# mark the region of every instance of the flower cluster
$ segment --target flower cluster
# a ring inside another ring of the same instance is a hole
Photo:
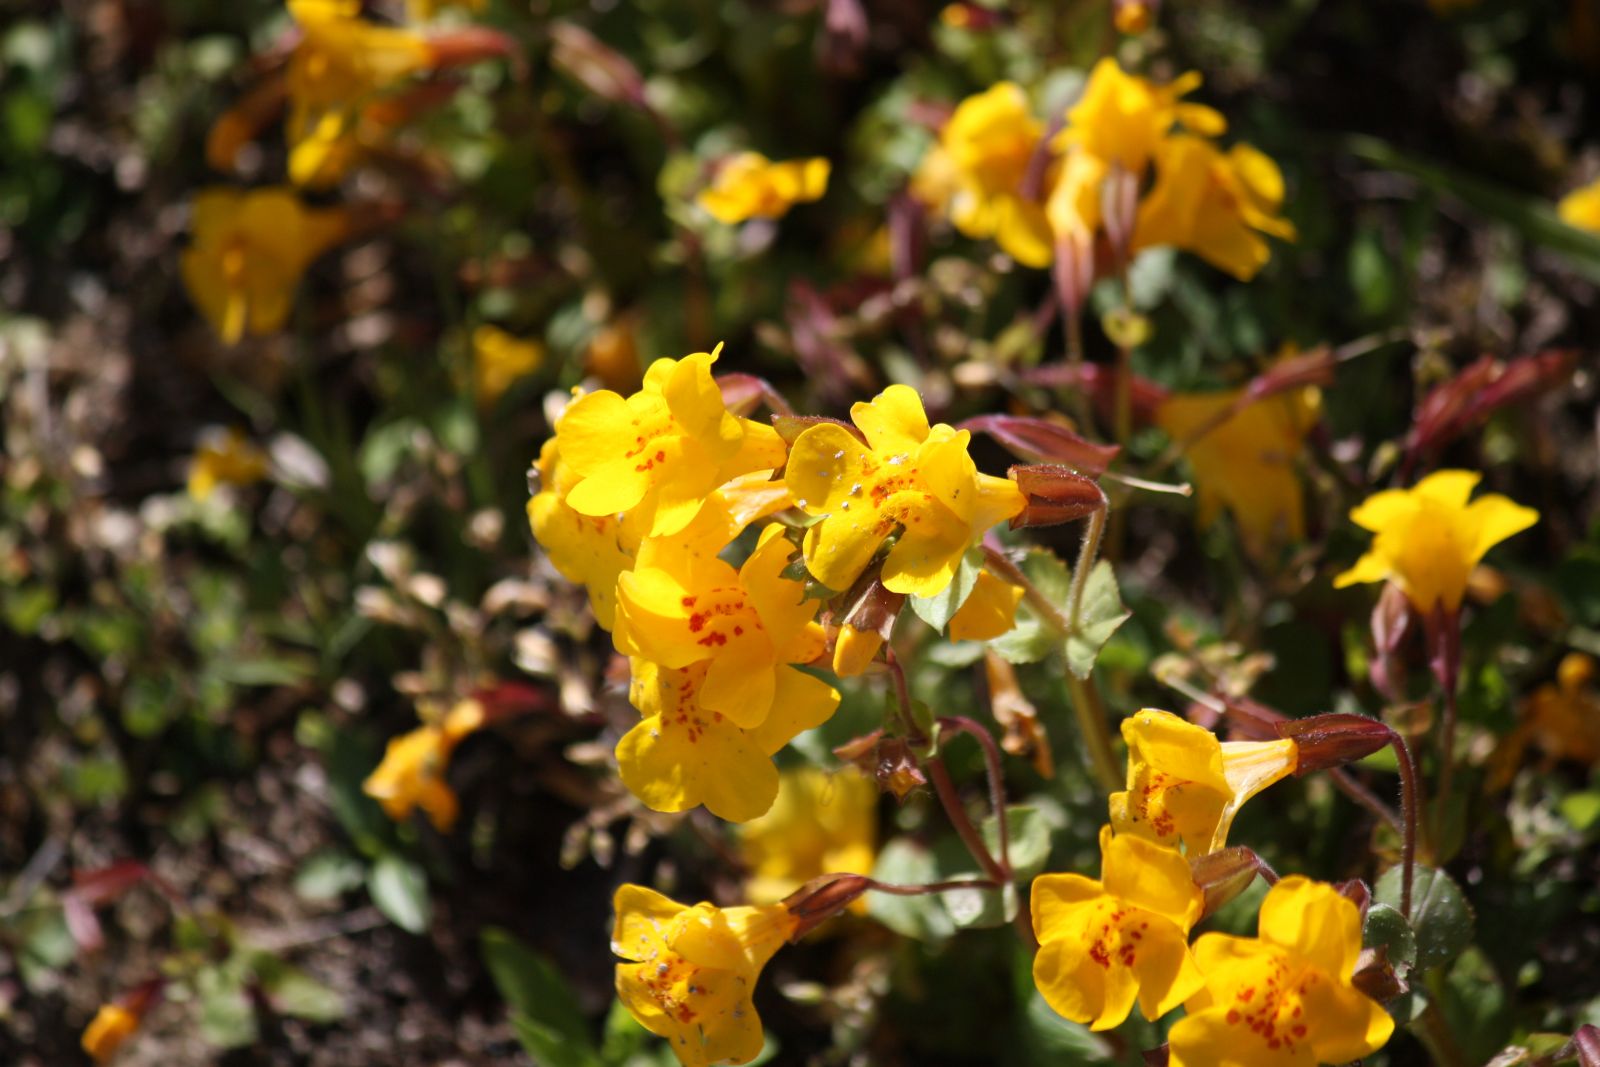
[[[860,673],[882,642],[849,625],[826,627],[817,619],[823,598],[851,589],[870,567],[892,594],[932,596],[949,587],[964,555],[993,526],[1020,513],[1026,501],[1013,481],[979,473],[968,451],[970,433],[930,423],[915,391],[899,385],[852,409],[853,427],[824,421],[804,428],[789,445],[773,428],[730,412],[712,371],[718,351],[653,362],[640,390],[626,397],[608,389],[580,394],[565,408],[538,461],[539,490],[527,505],[531,528],[557,571],[586,588],[598,622],[631,666],[630,700],[643,717],[616,745],[621,780],[650,808],[674,813],[702,805],[722,818],[741,823],[766,813],[778,794],[779,775],[769,758],[800,733],[826,722],[839,704],[839,692],[802,666],[832,661],[839,674]],[[950,627],[966,636],[994,635],[1010,626],[1019,592],[990,576]],[[765,521],[753,547],[737,568],[722,556],[751,524]]]
[[[1101,829],[1102,873],[1099,882],[1076,874],[1042,874],[1032,885],[1033,922],[1041,947],[1034,961],[1034,980],[1048,1004],[1065,1017],[1102,1031],[1125,1021],[1135,1003],[1152,1022],[1182,1003],[1188,1012],[1170,1033],[1170,1062],[1183,1065],[1339,1063],[1371,1054],[1386,1043],[1395,1026],[1388,1012],[1351,984],[1362,942],[1358,905],[1331,886],[1294,875],[1276,882],[1261,905],[1259,935],[1255,940],[1208,933],[1189,946],[1189,931],[1208,909],[1191,864],[1222,849],[1234,815],[1245,800],[1296,769],[1300,754],[1296,741],[1219,742],[1210,732],[1166,712],[1147,709],[1125,721],[1122,732],[1129,745],[1128,789],[1110,797],[1111,824]]]
[[[1023,88],[1005,81],[962,101],[943,125],[937,145],[925,157],[912,188],[924,203],[947,214],[962,234],[991,239],[1025,266],[1043,267],[1060,258],[1079,266],[1084,284],[1093,276],[1097,240],[1104,240],[1122,260],[1144,248],[1170,246],[1190,251],[1243,281],[1255,276],[1271,254],[1263,235],[1292,240],[1295,227],[1279,215],[1285,183],[1275,162],[1244,142],[1223,150],[1215,140],[1227,127],[1217,111],[1182,99],[1200,85],[1200,75],[1191,72],[1165,86],[1126,72],[1109,56],[1095,65],[1077,103],[1066,112],[1064,126],[1054,136],[1034,114]]]

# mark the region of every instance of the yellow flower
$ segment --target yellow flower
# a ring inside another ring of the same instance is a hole
[[[982,641],[990,640],[1008,632],[1014,627],[1016,609],[1023,595],[1022,589],[994,576],[987,567],[979,572],[976,583],[967,598],[948,622],[948,636],[951,641],[971,640]]]
[[[912,191],[935,209],[947,210],[956,228],[972,238],[993,238],[1006,253],[1027,266],[1046,267],[1053,257],[1050,235],[1042,204],[1024,192],[1024,182],[1043,135],[1044,125],[1031,114],[1025,92],[1013,82],[1002,82],[961,102],[942,129],[939,143],[925,159]]]
[[[1051,230],[1058,239],[1071,239],[1092,247],[1094,235],[1102,223],[1102,187],[1109,168],[1106,161],[1084,150],[1073,150],[1068,155],[1046,203],[1046,213]]]
[[[1011,481],[979,473],[967,451],[970,433],[941,423],[930,427],[918,393],[905,385],[892,385],[869,403],[855,403],[850,417],[866,438],[866,445],[842,425],[820,424],[806,429],[794,442],[785,478],[798,506],[823,520],[807,529],[803,547],[807,569],[824,587],[846,590],[866,567],[887,537],[901,530],[883,565],[883,585],[892,592],[931,597],[949,586],[963,553],[992,526],[1021,512],[1026,500]]]
[[[1550,762],[1570,761],[1587,766],[1600,762],[1600,694],[1591,686],[1596,672],[1595,660],[1581,653],[1568,653],[1559,664],[1556,681],[1541,686],[1524,701],[1522,722],[1505,740],[1492,765],[1491,788],[1503,788],[1515,774],[1530,743],[1544,753]]]
[[[1270,248],[1260,233],[1291,241],[1297,235],[1292,223],[1277,214],[1284,198],[1284,182],[1279,168],[1269,157],[1247,144],[1236,144],[1225,153],[1206,139],[1178,134],[1164,142],[1157,159],[1157,178],[1153,189],[1140,205],[1133,241],[1135,249],[1168,245],[1192,252],[1240,280],[1250,280],[1270,259]]]
[[[871,629],[863,630],[846,623],[841,625],[835,640],[832,668],[835,674],[841,678],[860,676],[874,660],[885,642],[882,635]]]
[[[1311,386],[1251,403],[1219,424],[1215,423],[1241,399],[1242,390],[1191,395],[1174,395],[1160,403],[1155,421],[1176,441],[1184,441],[1202,430],[1206,431],[1185,449],[1198,489],[1198,521],[1209,528],[1225,509],[1231,513],[1248,551],[1263,557],[1272,546],[1297,543],[1304,537],[1304,502],[1302,486],[1296,469],[1305,436],[1316,422],[1320,406],[1320,391]]]
[[[1180,841],[1191,858],[1223,848],[1234,817],[1247,800],[1295,770],[1298,758],[1296,742],[1286,739],[1267,742],[1219,742],[1211,732],[1166,711],[1144,709],[1123,721],[1122,734],[1129,748],[1127,790],[1110,796],[1111,821],[1119,835],[1137,835],[1174,848]]]
[[[626,883],[613,898],[616,918],[611,949],[623,960],[616,968],[616,991],[621,1002],[643,1027],[668,1040],[683,1067],[709,1067],[713,1064],[744,1064],[756,1057],[763,1047],[762,1028],[751,997],[764,965],[795,931],[798,922],[781,906],[719,908],[704,902],[689,908],[645,887]]]
[[[702,660],[679,670],[634,658],[631,700],[645,718],[619,741],[616,752],[621,779],[628,789],[654,811],[681,812],[702,804],[714,815],[730,822],[746,822],[769,811],[779,790],[779,774],[769,758],[797,735],[828,720],[839,705],[839,692],[815,677],[787,667],[778,672],[768,709],[757,726],[742,728],[730,717],[706,708],[700,698],[709,664]]]
[[[225,342],[235,344],[247,333],[259,335],[278,331],[288,316],[294,289],[308,264],[351,232],[347,214],[339,209],[307,209],[289,190],[277,188],[242,191],[218,188],[203,191],[195,196],[192,213],[193,241],[182,257],[181,274],[192,299]]]
[[[1593,182],[1570,192],[1559,201],[1558,212],[1562,220],[1571,226],[1600,234],[1600,178]]]
[[[112,1060],[120,1048],[140,1027],[140,1015],[117,1003],[108,1003],[100,1006],[96,1014],[81,1036],[81,1047],[100,1065]]]
[[[615,637],[618,651],[674,669],[705,660],[707,668],[698,698],[701,706],[748,730],[762,724],[783,677],[796,673],[789,664],[808,663],[823,654],[826,643],[823,628],[813,620],[821,602],[805,598],[803,584],[783,577],[792,548],[778,525],[764,529],[758,546],[738,571],[715,554],[727,541],[711,536],[700,539],[704,547],[697,549],[693,538],[646,541],[633,570],[619,577]]]
[[[830,172],[830,161],[821,157],[775,162],[757,152],[747,151],[735,155],[722,164],[711,187],[700,193],[697,202],[721,223],[734,224],[753,218],[780,218],[795,204],[819,199],[825,194]]]
[[[641,390],[626,398],[607,389],[585,394],[570,404],[555,428],[561,455],[575,477],[564,502],[583,515],[607,516],[640,510],[652,537],[677,533],[692,521],[710,494],[720,485],[741,474],[780,467],[784,461],[783,441],[771,427],[729,414],[710,370],[722,347],[710,353],[696,353],[679,360],[660,358],[649,367]]]
[[[466,700],[458,704],[438,722],[426,723],[406,734],[389,741],[382,761],[363,783],[363,791],[378,801],[390,818],[398,822],[407,818],[419,806],[440,832],[449,832],[459,813],[458,800],[446,781],[449,757],[460,740],[485,724],[484,707],[477,700]]]
[[[376,94],[390,90],[434,64],[434,52],[424,37],[410,29],[378,25],[359,18],[359,0],[289,0],[288,7],[303,35],[290,58],[287,73],[289,112],[285,128],[290,150],[289,173],[295,184],[316,183],[330,165],[330,158],[344,151],[344,141],[353,135],[363,108]]]
[[[196,501],[206,501],[218,485],[247,486],[265,478],[268,471],[267,455],[249,440],[239,428],[233,427],[222,434],[209,437],[201,443],[190,462],[186,491]]]
[[[1113,835],[1110,826],[1101,828],[1102,881],[1075,874],[1045,874],[1034,880],[1031,894],[1034,929],[1041,945],[1033,966],[1034,981],[1045,1000],[1062,1016],[1098,1031],[1116,1027],[1128,1017],[1136,998],[1146,1019],[1156,1020],[1202,988],[1204,982],[1187,947],[1188,932],[1203,912],[1203,894],[1194,883],[1188,863],[1181,854],[1137,837]]]
[[[1257,940],[1207,932],[1194,945],[1194,957],[1205,977],[1205,988],[1186,1000],[1187,1015],[1169,1031],[1171,1067],[1305,1067],[1314,1063],[1339,1064],[1366,1057],[1383,1047],[1393,1032],[1393,1020],[1383,1008],[1353,987],[1351,979],[1361,948],[1361,919],[1355,904],[1328,885],[1291,875],[1273,886],[1262,903]]]
[[[1482,475],[1466,470],[1443,470],[1422,479],[1413,489],[1382,490],[1351,511],[1351,521],[1377,535],[1370,550],[1334,580],[1335,588],[1387,580],[1395,582],[1418,611],[1427,616],[1438,604],[1447,613],[1458,610],[1471,572],[1492,546],[1536,524],[1539,512],[1516,504],[1502,495],[1490,494],[1467,503]]]
[[[776,804],[764,816],[742,826],[739,833],[740,854],[751,873],[746,888],[750,899],[758,904],[777,902],[804,883],[820,875],[834,873],[870,874],[876,855],[878,790],[874,782],[854,771],[829,773],[812,766],[782,773]]]
[[[1201,75],[1193,71],[1164,86],[1124,72],[1112,57],[1101,58],[1092,70],[1080,100],[1068,111],[1066,126],[1058,136],[1057,148],[1074,146],[1109,164],[1114,163],[1133,176],[1140,177],[1176,124],[1182,124],[1188,131],[1206,136],[1217,136],[1226,131],[1226,122],[1218,112],[1206,106],[1183,102],[1181,98],[1201,85]]]
[[[545,347],[538,340],[522,340],[494,326],[486,324],[476,328],[472,336],[474,377],[474,390],[480,406],[492,406],[514,382],[538,369],[545,359]]]

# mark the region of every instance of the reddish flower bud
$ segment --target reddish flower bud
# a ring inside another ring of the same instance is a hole
[[[1338,893],[1353,902],[1364,919],[1366,913],[1372,902],[1372,895],[1370,889],[1365,882],[1360,879],[1351,879],[1335,884],[1335,888]]]
[[[1020,373],[1019,378],[1027,384],[1047,388],[1077,389],[1089,394],[1098,411],[1108,416],[1115,410],[1116,376],[1114,367],[1107,364],[1054,362]],[[1153,381],[1136,375],[1131,378],[1130,389],[1132,411],[1138,424],[1147,424],[1153,421],[1156,412],[1169,395],[1169,390]]]
[[[1386,1002],[1409,992],[1409,984],[1398,977],[1387,957],[1387,946],[1362,949],[1351,981],[1355,988],[1370,998],[1380,1003]]]
[[[1063,464],[1079,472],[1094,475],[1103,473],[1120,452],[1120,446],[1099,444],[1089,441],[1061,422],[1039,417],[995,414],[975,417],[960,423],[956,428],[986,434],[1020,458],[1044,464]]]
[[[790,938],[791,943],[798,940],[817,926],[845,910],[868,890],[873,884],[871,879],[859,874],[838,873],[821,875],[810,880],[780,902],[798,922]]]
[[[1299,753],[1298,763],[1294,772],[1297,776],[1344,765],[1376,752],[1392,742],[1394,732],[1381,721],[1350,713],[1330,713],[1301,719],[1287,720],[1277,725],[1278,736],[1296,741]]]
[[[1210,916],[1245,890],[1265,867],[1253,849],[1243,846],[1234,846],[1212,852],[1191,861],[1191,872],[1196,886],[1200,888],[1204,896],[1204,909],[1202,916]]]
[[[1375,655],[1370,671],[1373,684],[1388,701],[1397,703],[1404,699],[1405,683],[1405,670],[1403,661],[1398,654],[1400,646],[1409,628],[1411,613],[1409,601],[1403,590],[1396,584],[1386,582],[1371,615],[1371,626]]]
[[[881,729],[835,748],[834,753],[839,759],[853,764],[874,778],[882,790],[893,794],[898,801],[903,801],[911,791],[926,784],[927,780],[920,768],[910,746],[904,739],[886,736]]]
[[[1062,466],[1038,464],[1025,466],[1014,466],[1007,472],[1027,499],[1027,505],[1009,522],[1013,529],[1061,524],[1088,516],[1104,508],[1108,502],[1104,492],[1095,481]]]
[[[484,26],[469,26],[430,35],[427,42],[435,67],[441,69],[455,66],[468,65],[487,59],[508,58],[521,63],[514,40],[504,34]]]
[[[1566,350],[1553,350],[1500,363],[1485,356],[1429,392],[1415,408],[1411,435],[1407,445],[1406,467],[1408,471],[1421,453],[1434,450],[1459,436],[1500,408],[1524,401],[1540,392],[1569,382],[1577,364],[1578,352]]]
[[[1576,1054],[1581,1067],[1600,1067],[1600,1028],[1592,1024],[1586,1024],[1578,1029],[1571,1042],[1572,1049]]]

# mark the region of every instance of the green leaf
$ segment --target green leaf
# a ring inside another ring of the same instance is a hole
[[[1009,856],[1013,872],[1018,881],[1027,881],[1042,871],[1049,855],[1051,844],[1049,820],[1040,810],[1031,806],[1013,805],[1006,808],[1007,827],[1009,832]],[[985,841],[994,856],[999,856],[998,820],[992,815],[984,820],[981,829]]]
[[[949,621],[965,602],[974,588],[982,567],[982,553],[980,549],[972,549],[964,555],[951,582],[943,592],[931,597],[910,596],[907,600],[913,612],[925,623],[939,633],[943,633]]]
[[[1386,904],[1374,903],[1368,910],[1363,929],[1363,947],[1372,948],[1383,947],[1387,948],[1387,959],[1392,965],[1409,967],[1415,964],[1417,949],[1416,938],[1409,924],[1397,909]]]
[[[1457,884],[1443,871],[1419,865],[1415,869],[1410,926],[1415,935],[1417,970],[1427,970],[1447,962],[1459,954],[1473,939],[1474,919],[1472,910]],[[1397,865],[1384,872],[1374,889],[1374,900],[1399,910],[1402,884],[1402,867]]]
[[[334,1022],[344,1017],[347,1008],[340,993],[310,976],[307,972],[286,963],[267,952],[256,951],[251,953],[251,969],[273,1009],[281,1014],[320,1023]]]
[[[362,884],[365,878],[364,866],[359,860],[342,852],[327,850],[310,856],[297,872],[294,883],[295,892],[307,901],[331,901]]]
[[[480,951],[494,981],[512,1012],[512,1023],[525,1047],[537,1062],[563,1067],[598,1064],[600,1060],[590,1035],[588,1025],[565,977],[549,959],[529,948],[508,931],[497,927],[486,927],[480,937]]]
[[[1066,653],[1068,667],[1080,680],[1089,677],[1101,650],[1112,635],[1131,615],[1122,602],[1112,566],[1109,561],[1101,560],[1092,569],[1085,585],[1076,631],[1067,639]]]
[[[621,1067],[644,1048],[651,1035],[632,1015],[622,1001],[614,1000],[604,1022],[600,1058],[607,1067]]]
[[[194,986],[199,1006],[199,1027],[201,1035],[209,1044],[222,1048],[236,1048],[253,1044],[258,1036],[256,1016],[245,989],[244,976],[240,969],[225,965],[204,967],[196,976]]]
[[[431,919],[431,900],[424,871],[416,864],[395,853],[386,853],[379,858],[369,873],[367,880],[368,890],[374,903],[385,916],[407,932],[420,935],[426,931]]]

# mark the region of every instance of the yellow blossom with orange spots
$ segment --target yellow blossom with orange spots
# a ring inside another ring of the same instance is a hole
[[[1186,1000],[1187,1015],[1169,1033],[1171,1067],[1306,1067],[1313,1064],[1340,1064],[1368,1057],[1386,1044],[1394,1029],[1393,1019],[1382,1007],[1355,988],[1351,981],[1362,945],[1361,916],[1355,904],[1332,887],[1297,875],[1283,878],[1268,893],[1261,906],[1257,939],[1208,932],[1198,939],[1192,951],[1206,985]]]
[[[1100,882],[1075,874],[1044,874],[1033,880],[1031,915],[1040,946],[1033,965],[1034,982],[1047,1003],[1062,1016],[1098,1031],[1116,1027],[1128,1017],[1136,1000],[1146,1019],[1156,1020],[1201,989],[1204,982],[1187,945],[1188,932],[1203,912],[1203,895],[1193,880],[1188,862],[1180,853],[1136,836],[1115,835],[1108,825],[1101,830],[1102,874]]]
[[[1013,482],[978,472],[968,451],[970,432],[941,424],[930,426],[919,395],[908,386],[892,385],[868,403],[855,403],[850,416],[866,442],[841,425],[826,423],[807,428],[793,443],[785,478],[799,507],[822,520],[808,527],[803,544],[805,563],[812,576],[829,589],[848,589],[891,535],[897,537],[883,564],[882,585],[894,593],[934,596],[948,587],[966,550],[990,528],[1020,512],[1026,501]]]
[[[1224,847],[1232,821],[1243,804],[1262,790],[1293,772],[1299,759],[1296,743],[1288,739],[1266,742],[1220,742],[1211,732],[1166,711],[1145,709],[1123,721],[1122,734],[1129,748],[1127,790],[1110,795],[1111,822],[1119,835],[1136,835],[1175,848],[1180,842],[1191,857],[1204,855]]]
[[[616,893],[612,950],[622,961],[616,966],[616,991],[621,1002],[642,1027],[666,1039],[683,1067],[747,1063],[761,1052],[765,1040],[752,997],[763,967],[796,930],[799,922],[781,906],[718,908],[707,902],[688,907],[643,886],[624,884]]]

